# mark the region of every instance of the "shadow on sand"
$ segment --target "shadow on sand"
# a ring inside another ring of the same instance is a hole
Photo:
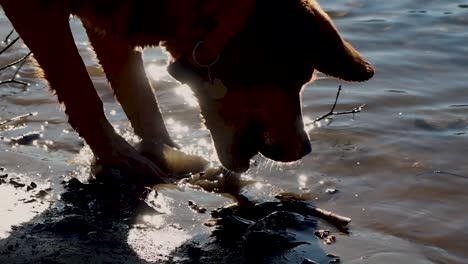
[[[159,195],[153,189],[129,184],[115,184],[92,182],[85,184],[75,178],[65,183],[65,190],[55,204],[29,221],[14,227],[7,238],[0,240],[0,263],[156,263],[329,263],[335,259],[322,250],[320,240],[313,234],[316,229],[316,220],[293,213],[284,213],[284,207],[252,207],[247,210],[236,211],[231,208],[223,208],[211,214],[217,218],[212,223],[214,232],[195,233],[163,255],[159,252],[146,252],[152,258],[142,257],[140,253],[148,246],[148,251],[155,247],[143,243],[137,251],[128,242],[129,233],[134,229],[141,229],[144,237],[146,226],[137,220],[143,215],[162,215],[156,207],[146,202],[148,197]],[[168,223],[177,228],[182,229],[177,223],[178,219],[174,218],[174,223]],[[163,234],[177,236],[177,231],[172,234]]]

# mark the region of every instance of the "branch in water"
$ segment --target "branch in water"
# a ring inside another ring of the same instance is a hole
[[[7,44],[8,43],[10,42],[10,39],[9,39],[12,34],[13,34],[15,30],[14,29],[10,29],[12,30],[7,35],[4,40],[3,42]]]
[[[305,125],[311,125],[309,124],[315,123],[332,116],[349,114],[353,114],[353,118],[354,118],[354,114],[357,113],[361,112],[362,110],[366,105],[367,104],[363,104],[353,109],[348,111],[338,112],[334,112],[335,109],[337,104],[340,93],[342,89],[341,84],[338,88],[338,89],[334,103],[330,111],[327,113],[317,118],[310,123]]]
[[[6,80],[0,81],[0,85],[11,83],[13,83],[20,84],[25,86],[29,86],[29,83],[19,80],[16,79],[16,77],[23,66],[27,60],[27,59],[32,53],[33,52],[29,52],[29,53],[21,58],[2,67],[0,67],[0,71],[2,71],[14,66],[15,65],[19,64],[11,78]],[[15,44],[19,39],[19,37],[17,37],[11,41],[10,42],[9,37],[13,34],[14,30],[13,31],[12,29],[6,37],[4,41],[7,45],[0,51],[0,55],[2,54]]]
[[[37,115],[37,112],[32,112],[30,113],[29,113],[22,115],[11,118],[0,122],[0,127],[5,125],[9,123],[19,121],[28,117],[34,116]]]
[[[19,40],[19,37],[16,37],[16,38],[7,44],[7,46],[6,46],[0,51],[0,55],[4,53],[6,51],[12,46]]]
[[[15,65],[19,63],[21,63],[17,70],[15,72],[15,76],[18,73],[19,69],[24,63],[27,58],[33,53],[31,52],[28,53],[28,54],[19,59],[4,66],[0,68],[0,71],[4,70]]]
[[[29,52],[29,53],[20,59],[7,65],[3,66],[0,70],[1,71],[13,66],[19,63],[19,65],[14,73],[10,79],[2,81],[0,81],[0,85],[6,84],[9,83],[15,83],[20,84],[25,86],[29,86],[29,83],[20,80],[16,80],[16,77],[18,73],[22,67],[25,63],[27,59],[32,53],[33,52]]]

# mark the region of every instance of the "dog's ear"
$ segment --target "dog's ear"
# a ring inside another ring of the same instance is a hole
[[[314,29],[313,36],[307,36],[306,38],[311,40],[311,44],[314,50],[311,58],[316,69],[328,75],[348,81],[365,81],[371,78],[374,73],[373,67],[347,42],[343,40],[329,17],[320,7],[315,1],[305,0],[304,5],[307,13],[308,21],[314,24],[310,26]]]

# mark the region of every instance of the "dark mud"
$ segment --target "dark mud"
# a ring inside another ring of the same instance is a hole
[[[211,219],[204,224],[212,231],[195,234],[180,245],[166,254],[155,253],[151,261],[141,257],[128,243],[129,232],[133,229],[141,229],[143,234],[151,228],[140,221],[141,216],[163,215],[153,201],[159,194],[152,188],[126,183],[101,182],[94,180],[84,183],[75,178],[63,182],[64,191],[54,205],[31,220],[18,226],[13,226],[8,238],[0,240],[0,263],[332,263],[340,258],[326,253],[319,247],[322,242],[315,234],[318,220],[312,212],[314,207],[308,203],[282,197],[274,198],[270,201],[257,202],[249,200],[243,195],[237,195],[238,204],[216,209],[211,212]],[[1,184],[11,184],[18,188],[22,188],[31,194],[31,199],[22,201],[26,203],[41,203],[50,190],[42,190],[33,182],[29,184],[10,179],[7,174],[2,174]],[[194,201],[186,201],[186,205],[199,214],[209,213]],[[171,225],[176,229],[180,227],[176,218]]]

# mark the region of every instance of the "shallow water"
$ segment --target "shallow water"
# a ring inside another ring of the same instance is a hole
[[[309,193],[317,206],[351,217],[353,221],[351,235],[337,235],[338,242],[331,245],[322,245],[323,251],[336,253],[346,263],[468,263],[468,221],[466,188],[468,184],[468,164],[465,159],[468,152],[468,76],[465,69],[468,58],[468,1],[373,1],[347,0],[343,1],[321,1],[322,6],[331,14],[339,30],[375,67],[376,75],[370,82],[356,84],[344,83],[319,75],[317,80],[304,90],[304,115],[311,120],[328,111],[332,105],[338,84],[344,87],[337,110],[349,110],[361,104],[367,104],[362,113],[351,116],[338,116],[329,124],[325,123],[309,130],[314,152],[296,164],[283,166],[259,158],[257,166],[250,171],[250,176],[265,183],[265,192],[269,192],[268,184],[294,193]],[[19,79],[32,83],[26,90],[17,85],[0,85],[0,120],[31,112],[38,114],[14,125],[0,127],[0,136],[7,139],[33,131],[40,131],[43,136],[30,146],[14,145],[4,140],[0,142],[0,165],[10,177],[17,177],[25,182],[34,181],[42,188],[52,187],[51,196],[58,195],[62,179],[71,175],[87,176],[86,166],[75,164],[88,158],[82,148],[82,142],[67,124],[65,115],[59,110],[55,98],[50,95],[43,81],[35,79],[32,65],[25,65],[19,73]],[[208,132],[202,127],[197,108],[185,87],[175,87],[159,63],[166,58],[158,48],[145,52],[150,76],[161,88],[156,92],[172,135],[187,151],[214,158]],[[176,237],[158,237],[159,241],[168,247],[178,244],[203,228],[196,224],[208,217],[195,214],[183,206],[189,198],[210,209],[228,203],[229,199],[197,191],[164,188],[160,202],[166,206],[164,219],[152,219],[162,225],[175,214],[185,229]],[[31,206],[19,200],[27,194],[22,190],[2,183],[0,190],[0,238],[8,237],[10,226],[30,219],[48,207],[47,203]],[[109,119],[123,131],[128,128],[128,123],[108,88],[104,77],[91,53],[78,21],[71,21],[78,47],[104,102]],[[29,52],[24,46],[16,45],[0,57],[1,66]],[[6,18],[0,15],[0,36],[5,36],[11,28]],[[129,244],[133,243],[142,235],[136,230],[129,233]],[[8,79],[14,70],[0,72],[0,80]],[[148,251],[135,246],[136,251],[149,260]],[[328,188],[336,188],[339,193],[329,194],[324,191]]]

